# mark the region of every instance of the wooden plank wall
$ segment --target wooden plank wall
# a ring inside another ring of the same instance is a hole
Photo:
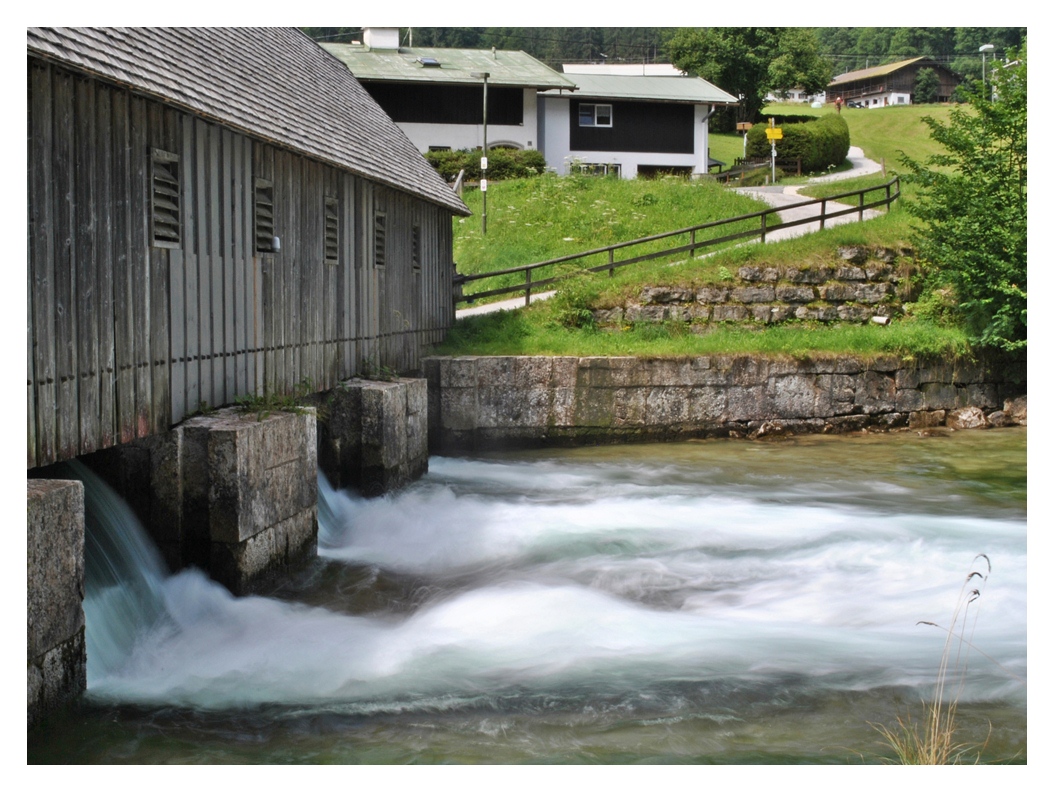
[[[440,341],[453,320],[450,212],[291,152],[266,144],[122,89],[30,58],[28,71],[27,468],[47,464],[163,431],[204,405],[222,406],[245,394],[289,393],[301,385],[323,391],[364,370],[381,366],[404,372],[416,370],[425,345]],[[154,246],[151,235],[151,151],[155,148],[178,155],[181,190],[181,244]],[[256,177],[273,180],[279,253],[256,253],[253,215]],[[325,260],[325,198],[338,200],[339,254],[336,264]],[[382,269],[373,264],[373,216],[379,210],[387,213],[387,262]],[[420,270],[411,266],[412,227],[420,226]]]

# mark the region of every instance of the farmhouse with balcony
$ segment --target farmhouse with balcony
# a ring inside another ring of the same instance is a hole
[[[868,108],[882,107],[892,105],[913,103],[916,79],[922,69],[933,69],[939,78],[940,86],[937,98],[939,102],[947,102],[960,82],[960,78],[946,67],[927,57],[917,57],[893,63],[849,72],[836,76],[828,85],[827,96],[831,101],[840,97],[843,103],[858,103]]]

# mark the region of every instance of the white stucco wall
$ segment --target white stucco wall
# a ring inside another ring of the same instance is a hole
[[[703,123],[709,108],[700,104],[694,107],[694,154],[676,154],[625,152],[571,151],[570,146],[570,97],[549,96],[539,98],[544,105],[543,153],[549,166],[562,176],[567,174],[573,161],[592,164],[619,164],[623,178],[635,178],[639,166],[646,165],[669,167],[691,167],[696,174],[707,173],[707,168],[708,124]]]
[[[417,149],[423,153],[428,151],[430,147],[445,146],[453,150],[482,148],[483,144],[483,125],[397,123]],[[487,130],[488,146],[503,144],[525,149],[535,149],[539,147],[538,130],[537,93],[535,89],[524,89],[523,94],[524,107],[523,112],[524,123],[520,125],[501,125],[488,123]]]

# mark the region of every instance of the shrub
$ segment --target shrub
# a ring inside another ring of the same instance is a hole
[[[1005,66],[996,65],[991,76],[997,98],[992,101],[980,86],[970,97],[970,110],[952,108],[947,124],[928,117],[923,119],[933,136],[948,152],[930,157],[923,163],[904,156],[909,172],[904,179],[918,187],[917,199],[906,204],[910,212],[922,222],[915,242],[920,258],[938,269],[938,274],[954,286],[959,312],[965,322],[972,343],[1025,357],[1027,342],[1027,57],[1023,49],[1017,61]]]
[[[546,166],[544,155],[538,150],[521,150],[497,148],[489,150],[487,175],[488,179],[501,180],[534,176],[545,172]],[[453,181],[461,170],[465,169],[465,178],[477,181],[481,175],[480,163],[482,150],[467,150],[455,151],[430,151],[424,155],[426,159],[446,181]]]
[[[850,142],[849,131],[845,120],[840,115],[828,114],[804,123],[787,122],[783,117],[776,122],[782,130],[783,138],[776,143],[777,156],[781,158],[801,158],[803,171],[807,172],[824,170],[831,166],[838,166],[847,158]],[[769,157],[771,147],[763,125],[755,125],[748,133],[747,157]]]

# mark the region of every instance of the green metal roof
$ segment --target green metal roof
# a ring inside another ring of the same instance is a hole
[[[487,72],[489,85],[527,88],[532,87],[542,90],[554,88],[574,89],[574,82],[522,51],[436,48],[410,48],[388,49],[372,48],[359,44],[321,44],[323,48],[347,65],[352,74],[360,80],[398,82],[425,82],[451,84],[462,83],[480,84],[479,78],[472,77],[473,72]],[[420,59],[435,59],[439,66],[425,66]]]
[[[673,102],[697,104],[737,104],[737,98],[700,78],[681,76],[665,76],[576,74],[565,74],[577,84],[576,97],[583,98]],[[549,90],[542,95],[548,96],[559,95],[557,90]]]
[[[829,87],[864,79],[886,76],[912,64],[922,61],[930,61],[925,57],[921,56],[905,60],[860,70],[848,72],[837,76],[829,83]]]

